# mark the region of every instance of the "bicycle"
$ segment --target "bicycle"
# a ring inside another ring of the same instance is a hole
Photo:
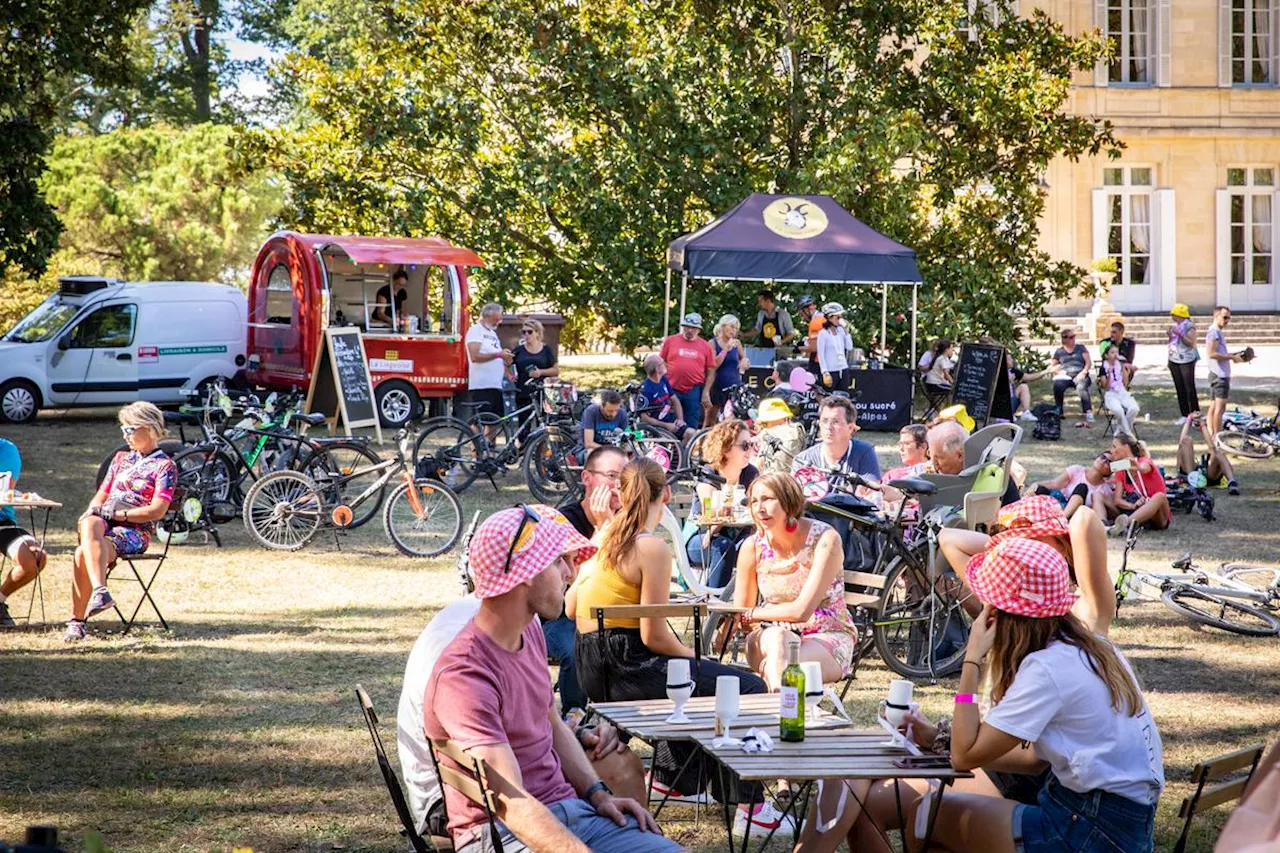
[[[1210,572],[1195,564],[1189,551],[1171,564],[1177,573],[1158,573],[1128,568],[1128,558],[1137,541],[1137,530],[1131,530],[1127,538],[1122,563],[1115,584],[1117,616],[1122,602],[1133,600],[1159,600],[1172,611],[1195,622],[1229,632],[1247,636],[1280,636],[1280,591],[1280,569],[1239,563],[1224,563],[1220,574]]]
[[[289,470],[270,473],[258,481],[246,495],[243,514],[246,529],[262,546],[275,550],[296,551],[305,546],[326,526],[337,533],[351,528],[355,511],[397,477],[402,481],[388,494],[383,509],[384,532],[399,551],[407,556],[433,557],[452,549],[462,532],[462,513],[458,497],[445,484],[433,479],[415,478],[410,463],[413,433],[405,428],[397,433],[395,458],[342,474],[333,466],[321,466],[314,478],[302,472]],[[352,499],[346,497],[345,487],[358,478],[377,475],[375,480]]]
[[[1247,458],[1264,459],[1280,454],[1280,400],[1277,400],[1278,413],[1269,418],[1251,411],[1248,415],[1237,409],[1224,414],[1222,428],[1214,437],[1214,443],[1220,450],[1231,455]]]

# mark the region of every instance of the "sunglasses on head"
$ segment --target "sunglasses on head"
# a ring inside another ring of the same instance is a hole
[[[536,525],[542,520],[540,516],[525,504],[520,504],[519,508],[523,511],[523,515],[510,544],[504,566],[503,575],[509,573],[511,567],[511,563],[517,544],[520,540],[526,525],[531,521]]]

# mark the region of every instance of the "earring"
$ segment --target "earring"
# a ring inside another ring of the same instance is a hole
[[[788,518],[785,524],[785,528],[788,533],[794,533],[798,528],[798,519],[788,517]]]

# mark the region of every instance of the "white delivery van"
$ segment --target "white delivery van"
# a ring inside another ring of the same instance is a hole
[[[60,289],[0,338],[0,420],[23,422],[32,420],[40,408],[107,405],[116,406],[142,399],[161,405],[185,402],[183,390],[217,376],[234,376],[245,364],[247,305],[244,293],[232,285],[198,282],[127,282],[101,277],[68,277],[60,279]]]

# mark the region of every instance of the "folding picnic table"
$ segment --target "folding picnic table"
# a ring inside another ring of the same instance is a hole
[[[45,550],[47,531],[52,510],[63,508],[61,503],[37,496],[31,499],[19,497],[22,492],[15,492],[10,500],[0,499],[0,507],[8,506],[18,510],[25,509],[29,511],[31,520],[30,531],[36,537],[36,511],[42,509],[44,513],[43,523],[39,527],[38,543],[41,549]],[[36,596],[39,595],[41,607],[41,625],[46,623],[41,573],[36,575],[32,584],[31,597],[26,618],[27,625],[30,626]],[[8,555],[0,555],[0,574],[3,574]]]

